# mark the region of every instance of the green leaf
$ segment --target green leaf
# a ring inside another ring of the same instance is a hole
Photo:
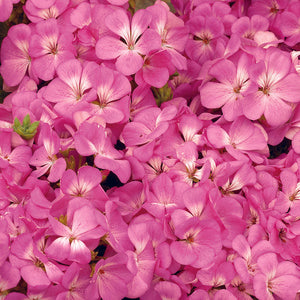
[[[36,135],[38,126],[39,126],[39,121],[34,121],[36,122],[31,123],[29,114],[27,114],[24,118],[22,124],[21,123],[19,119],[17,118],[14,119],[14,123],[13,127],[14,131],[18,134],[24,139],[28,140],[32,138]]]

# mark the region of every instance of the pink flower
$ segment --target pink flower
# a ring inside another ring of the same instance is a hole
[[[95,70],[98,66],[91,62],[82,67],[81,63],[78,60],[72,59],[67,61],[60,64],[57,69],[58,78],[56,78],[50,82],[50,83],[46,88],[43,95],[47,101],[56,103],[55,110],[63,116],[67,117],[72,118],[72,113],[76,110],[76,106],[80,105],[82,103],[86,103],[86,101],[91,101],[96,98],[96,94],[92,87],[90,78],[93,74]]]
[[[186,69],[186,58],[180,53],[183,53],[188,37],[188,27],[184,26],[184,22],[169,11],[169,7],[162,2],[156,0],[155,5],[146,8],[151,13],[152,17],[150,27],[154,29],[161,37],[161,44],[162,48],[168,52],[171,56],[171,60],[173,65],[179,70]]]
[[[6,261],[2,264],[0,264],[0,292],[1,294],[5,294],[6,291],[13,288],[17,286],[21,278],[19,270],[15,267],[11,265],[12,264]]]
[[[75,199],[78,198],[83,198],[88,200],[96,207],[100,209],[104,209],[105,202],[109,199],[100,185],[100,183],[102,180],[102,176],[101,172],[97,169],[89,166],[82,166],[78,171],[77,175],[73,170],[69,169],[63,173],[61,180],[61,192],[69,198]]]
[[[103,127],[95,123],[90,124],[86,122],[81,125],[79,129],[75,135],[75,147],[79,154],[84,156],[95,155],[95,165],[100,168],[109,170],[115,173],[123,183],[127,182],[130,176],[131,172],[129,162],[123,158],[123,152],[119,151],[114,148],[110,139],[107,135]]]
[[[224,26],[222,22],[215,17],[208,17],[198,16],[190,19],[188,23],[192,37],[187,41],[185,49],[188,56],[192,59],[201,64],[216,57],[216,51],[219,43],[223,43],[220,38],[224,32]]]
[[[28,51],[31,37],[31,30],[29,26],[24,24],[18,24],[18,25],[11,27],[7,35],[4,39],[1,46],[1,74],[5,82],[9,86],[15,86],[19,84],[22,80],[28,71],[30,75],[32,75],[31,62],[31,58]]]
[[[44,6],[41,0],[41,5],[39,5],[37,0],[27,0],[24,7],[23,6],[24,11],[31,22],[36,23],[40,22],[40,21],[49,19],[53,18],[57,18],[67,9],[69,2],[69,0],[57,0],[53,1],[51,0],[44,2],[44,4],[48,3],[46,8],[42,8],[41,6]],[[52,3],[50,6],[48,5]]]
[[[15,147],[13,150],[11,146],[12,133],[10,129],[0,129],[1,138],[0,141],[0,168],[3,169],[11,166],[15,168],[21,172],[25,173],[29,171],[29,161],[31,157],[31,147],[22,145]]]
[[[250,83],[248,70],[253,60],[248,54],[242,54],[236,66],[231,60],[222,60],[213,65],[209,70],[209,74],[219,82],[209,82],[199,88],[201,99],[201,103],[208,108],[217,108],[222,107],[222,111],[225,119],[228,121],[232,121],[243,114],[243,109],[242,104],[245,93],[247,93]]]
[[[49,171],[50,171],[48,178],[49,182],[54,182],[58,181],[61,177],[63,173],[66,168],[66,163],[65,159],[61,157],[57,158],[56,154],[60,151],[60,140],[56,132],[50,128],[49,124],[43,124],[41,131],[40,131],[38,144],[42,146],[37,149],[34,153],[30,160],[30,165],[36,166],[37,170],[32,173],[39,177]]]
[[[121,299],[127,295],[128,290],[127,285],[132,278],[130,271],[126,268],[127,259],[127,255],[121,253],[114,256],[110,257],[105,260],[103,259],[98,262],[95,267],[95,271],[91,283],[86,292],[86,296],[88,299],[95,300],[100,297],[104,300],[117,300]]]
[[[129,99],[128,95],[130,94],[131,88],[129,80],[123,75],[116,71],[111,70],[103,65],[102,64],[99,68],[95,69],[93,77],[91,79],[94,88],[96,89],[98,98],[92,102],[94,104],[91,109],[91,113],[103,117],[107,123],[116,123],[123,122],[128,120],[129,112]]]
[[[250,159],[258,162],[262,162],[262,154],[268,154],[267,141],[266,134],[262,127],[257,124],[255,124],[243,117],[238,117],[231,125],[228,133],[218,125],[210,125],[207,129],[207,134],[208,140],[214,147],[219,148],[225,148],[232,156],[239,160],[246,160],[244,154],[248,155]]]
[[[291,57],[275,48],[272,47],[267,49],[264,60],[259,61],[259,62],[251,67],[249,71],[251,80],[257,84],[257,91],[247,93],[243,102],[243,112],[246,117],[252,120],[258,119],[263,115],[270,126],[278,126],[283,124],[288,121],[292,113],[292,107],[291,103],[298,103],[300,100],[300,77],[295,73],[290,71],[291,69]]]
[[[300,282],[299,276],[299,272],[295,264],[291,262],[285,261],[278,263],[277,257],[275,253],[270,253],[262,255],[258,258],[257,262],[260,272],[255,275],[253,284],[256,298],[270,300],[275,299],[273,295],[275,295],[283,299],[295,299],[296,295],[299,290]]]
[[[73,212],[73,216],[70,212],[70,205],[67,214],[67,226],[61,223],[50,215],[49,217],[49,221],[54,232],[58,236],[45,250],[48,256],[58,261],[63,262],[67,260],[77,262],[80,264],[86,264],[90,262],[91,258],[91,250],[94,249],[98,241],[105,232],[100,227],[94,210],[90,207],[83,207],[78,209]],[[92,247],[91,243],[93,240],[97,242]]]
[[[124,42],[121,41],[117,38],[110,36],[106,36],[99,39],[96,45],[96,54],[100,59],[109,60],[117,58],[116,65],[117,70],[118,70],[125,75],[130,75],[136,73],[143,65],[143,60],[141,55],[145,55],[152,50],[157,50],[161,48],[161,45],[159,35],[153,30],[147,28],[151,21],[151,14],[144,10],[140,10],[135,13],[130,24],[129,18],[124,10],[119,9],[110,15],[105,20],[105,24],[113,33],[122,38]]]
[[[36,24],[36,34],[33,35],[31,39],[29,49],[29,53],[33,60],[32,63],[33,72],[40,78],[45,81],[53,79],[56,72],[57,68],[61,63],[70,59],[74,58],[74,50],[72,44],[72,38],[73,40],[72,34],[60,33],[57,20],[52,18],[47,20],[40,22]]]

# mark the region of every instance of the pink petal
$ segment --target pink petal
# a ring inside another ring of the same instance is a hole
[[[73,170],[69,169],[68,170],[64,172],[62,177],[61,180],[61,189],[64,194],[70,194],[68,195],[76,194],[78,191],[78,182],[76,174]]]
[[[54,259],[60,261],[64,261],[64,260],[69,258],[70,252],[70,248],[71,248],[70,244],[69,239],[68,237],[60,237],[56,239],[46,248],[45,253]]]
[[[0,3],[0,22],[4,22],[9,19],[10,16],[13,9],[13,5],[12,5],[11,1],[5,0],[1,0]]]
[[[128,51],[128,47],[121,41],[113,37],[109,36],[106,36],[99,39],[96,45],[96,55],[101,59],[107,60],[114,59],[120,56],[124,51]]]
[[[288,121],[291,116],[293,110],[291,106],[277,97],[272,97],[272,95],[270,95],[268,101],[266,104],[264,115],[269,125],[274,126],[279,126],[283,124]]]
[[[144,55],[148,54],[149,52],[153,50],[157,50],[161,49],[161,39],[158,33],[155,31],[151,29],[147,29],[143,34],[136,44],[134,48],[135,50]]]
[[[233,88],[232,86],[221,83],[208,82],[208,83],[203,86],[200,90],[201,100],[202,105],[208,108],[218,108],[222,106],[226,103],[231,100],[235,100],[235,96],[233,92]]]
[[[138,10],[133,16],[131,24],[131,32],[132,38],[135,42],[139,36],[146,30],[151,21],[151,14],[146,10]]]
[[[143,77],[145,81],[145,82],[154,87],[160,88],[164,86],[167,82],[169,78],[169,72],[167,68],[160,68],[149,66],[145,66],[143,69]]]
[[[260,118],[263,114],[265,110],[266,104],[266,99],[265,99],[267,96],[260,92],[256,92],[248,95],[244,98],[242,102],[243,104],[243,112],[245,116],[251,120],[256,120]]]
[[[80,264],[87,264],[90,262],[91,258],[91,253],[89,249],[87,247],[82,241],[76,239],[72,241],[70,249],[70,254],[68,258],[69,260],[74,261]]]
[[[34,287],[47,287],[51,283],[46,274],[41,268],[37,267],[34,265],[29,265],[21,268],[21,275],[28,285]]]
[[[297,132],[294,136],[292,142],[292,146],[295,152],[299,154],[300,154],[300,132]]]
[[[37,8],[44,9],[48,8],[54,4],[56,0],[31,0],[32,2]]]
[[[179,300],[181,296],[181,290],[178,285],[172,282],[166,281],[161,281],[155,285],[155,291],[158,292],[158,293],[162,299],[166,299]]]
[[[106,25],[111,31],[125,39],[127,43],[129,42],[130,34],[130,27],[128,15],[126,13],[123,9],[118,9],[111,14],[105,19],[105,23]]]
[[[293,74],[293,73],[288,75],[280,81],[273,85],[271,91],[271,93],[284,100],[290,102],[294,103],[300,101],[300,79],[298,74]]]
[[[257,265],[258,265],[262,273],[263,273],[267,276],[272,278],[273,277],[275,276],[278,263],[277,257],[275,253],[268,253],[259,257],[257,261]]]
[[[217,148],[222,148],[226,145],[230,144],[230,139],[226,131],[219,126],[217,125],[210,125],[207,129],[207,134],[208,140],[211,144]]]
[[[141,145],[149,141],[148,137],[147,137],[151,132],[144,124],[136,122],[132,122],[126,124],[122,133],[126,146],[130,146]]]
[[[67,165],[65,159],[63,158],[59,158],[59,159],[55,161],[51,169],[49,174],[48,179],[51,182],[55,182],[61,179],[61,178],[63,174],[66,169]]]
[[[80,188],[81,186],[81,191],[83,194],[88,192],[94,188],[95,187],[99,185],[102,180],[102,175],[100,171],[99,170],[89,166],[84,166],[80,168],[78,172],[78,181]]]
[[[116,67],[118,71],[125,75],[130,75],[135,73],[142,68],[143,64],[143,59],[135,50],[131,50],[127,49],[127,50],[122,52],[116,62]]]

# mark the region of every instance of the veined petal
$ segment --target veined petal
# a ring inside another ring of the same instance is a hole
[[[97,41],[96,48],[96,55],[101,59],[105,60],[109,60],[114,59],[120,56],[124,51],[128,50],[128,48],[126,44],[116,38],[109,36],[105,36],[101,38]]]
[[[81,264],[87,264],[90,262],[91,258],[91,253],[89,249],[87,247],[82,241],[76,239],[74,240],[73,240],[71,244],[70,251],[69,260],[77,262]]]

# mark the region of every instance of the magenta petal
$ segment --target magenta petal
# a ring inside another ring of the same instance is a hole
[[[131,32],[132,38],[135,42],[139,36],[146,30],[151,21],[151,14],[146,10],[138,10],[133,16],[131,24]]]
[[[5,234],[0,232],[0,267],[6,259],[10,251],[9,250],[9,240],[8,235]]]
[[[153,50],[157,50],[161,49],[161,38],[157,32],[151,29],[147,29],[143,34],[139,40],[136,44],[134,48],[136,50],[140,53],[145,55],[149,53],[149,52]]]
[[[135,50],[131,50],[127,49],[127,50],[122,52],[116,62],[116,67],[122,74],[126,75],[130,75],[135,73],[142,68],[143,64],[143,59]]]
[[[55,67],[54,62],[55,58],[54,56],[50,54],[47,54],[40,57],[34,59],[32,63],[32,67],[34,72],[36,73],[38,77],[45,81],[48,81],[54,78],[55,72]]]
[[[265,110],[266,102],[265,97],[268,97],[263,94],[264,93],[258,92],[247,95],[242,101],[243,105],[243,112],[245,116],[251,120],[255,120],[260,118],[263,114]]]
[[[210,143],[217,148],[222,148],[226,145],[230,144],[230,139],[228,135],[224,129],[217,125],[212,125],[207,128],[207,136]]]
[[[170,246],[171,255],[177,262],[181,264],[188,265],[193,264],[198,258],[196,254],[195,256],[195,251],[193,248],[193,246],[186,241],[174,241]]]
[[[80,168],[78,172],[78,180],[79,184],[82,188],[82,193],[92,190],[95,187],[99,185],[102,180],[102,176],[101,172],[97,169],[93,168],[89,166],[84,166]]]
[[[128,50],[128,47],[121,41],[116,38],[110,36],[106,36],[99,39],[96,45],[96,54],[100,59],[109,60],[114,59],[120,56],[124,51]]]
[[[288,121],[291,116],[293,110],[291,106],[287,103],[276,97],[276,98],[271,95],[269,100],[267,104],[266,105],[264,114],[267,121],[269,125],[274,126],[279,126],[283,124]]]
[[[63,193],[68,194],[76,194],[78,187],[78,182],[76,174],[73,170],[69,169],[68,170],[64,172],[61,181],[61,189]]]
[[[61,179],[62,175],[65,170],[67,166],[66,162],[64,158],[59,158],[59,159],[55,161],[51,169],[50,168],[50,173],[48,177],[48,180],[51,182],[55,182]]]
[[[130,122],[132,123],[127,123],[124,128],[122,135],[124,139],[126,146],[130,146],[141,145],[149,141],[148,136],[151,132],[151,130],[143,124],[138,122]]]
[[[113,32],[118,35],[122,37],[128,42],[128,41],[130,34],[130,27],[128,15],[126,13],[123,9],[118,9],[111,14],[105,19],[105,23],[108,28]]]
[[[128,181],[130,177],[131,173],[130,163],[126,160],[113,160],[109,158],[104,157],[96,156],[95,161],[96,166],[103,169],[109,170],[116,174],[122,183],[124,183]]]
[[[207,84],[203,86],[200,90],[201,100],[202,105],[208,108],[218,108],[222,106],[227,102],[230,100],[232,100],[236,97],[233,92],[233,88],[232,86],[221,83],[208,82]]]
[[[3,22],[9,19],[11,13],[13,9],[13,6],[10,0],[1,0],[0,3],[0,22]]]
[[[65,237],[60,237],[53,241],[51,245],[47,247],[45,251],[47,255],[51,256],[50,257],[59,261],[63,261],[69,257],[70,253],[70,245],[69,238]]]
[[[154,87],[160,88],[164,86],[167,82],[169,78],[169,73],[167,68],[160,68],[149,66],[147,66],[143,68],[143,77],[145,81],[149,84]]]
[[[31,0],[32,2],[37,8],[44,9],[48,8],[54,4],[56,0]]]
[[[21,275],[28,285],[34,287],[41,286],[45,287],[49,285],[51,283],[46,274],[41,268],[37,267],[34,265],[29,265],[21,268]]]
[[[72,241],[70,249],[70,253],[69,260],[77,262],[81,264],[87,264],[90,262],[91,258],[91,253],[90,251],[82,241],[76,239]]]

